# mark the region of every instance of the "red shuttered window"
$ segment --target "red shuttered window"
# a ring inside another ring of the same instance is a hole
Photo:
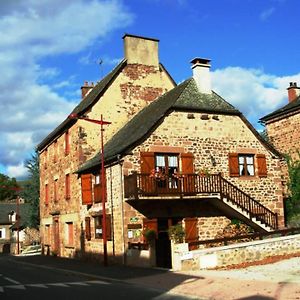
[[[71,191],[70,178],[70,174],[66,174],[65,177],[65,199],[68,200],[70,199],[71,195]]]
[[[70,152],[70,142],[69,131],[68,129],[65,133],[65,155],[68,155]]]
[[[256,157],[257,161],[258,175],[260,177],[266,177],[267,175],[267,171],[266,156],[263,154],[257,154]]]
[[[90,174],[85,174],[81,175],[81,184],[82,200],[82,204],[92,204],[92,175]]]

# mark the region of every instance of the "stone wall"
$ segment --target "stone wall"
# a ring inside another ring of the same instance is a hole
[[[266,123],[266,127],[270,140],[277,150],[281,152],[286,154],[290,154],[294,159],[299,159],[298,153],[296,152],[300,151],[300,133],[299,129],[300,125],[300,113],[287,116],[284,118],[273,121],[269,123]]]
[[[241,243],[232,245],[201,250],[188,251],[188,246],[185,244],[173,245],[173,268],[176,270],[194,270],[212,268],[222,267],[240,264],[248,262],[253,262],[262,260],[266,258],[279,255],[294,254],[299,253],[300,245],[300,234],[291,236],[272,238],[256,241]]]

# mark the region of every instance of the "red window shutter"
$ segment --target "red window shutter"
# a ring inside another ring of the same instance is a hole
[[[258,174],[258,176],[262,177],[266,177],[267,175],[267,171],[266,156],[263,154],[257,154],[256,156],[257,160]]]
[[[100,173],[100,183],[98,184],[94,184],[94,202],[97,203],[101,203],[102,201],[102,191],[103,185],[101,181],[102,177]],[[104,169],[104,191],[106,194],[106,173]],[[107,196],[105,193],[105,202],[107,202]]]
[[[144,218],[143,221],[143,231],[145,232],[147,230],[154,230],[156,233],[156,237],[158,234],[158,232],[157,219],[150,219]],[[144,237],[144,242],[146,242],[145,238]]]
[[[68,200],[70,199],[70,174],[66,174],[65,179],[65,199]]]
[[[58,179],[54,180],[54,202],[57,202],[58,200],[58,185],[57,187],[58,183],[58,180],[56,180]]]
[[[155,168],[155,164],[154,153],[152,152],[142,152],[140,153],[141,167],[141,173],[144,174],[150,174],[153,169]]]
[[[182,172],[184,176],[183,179],[183,188],[185,193],[194,193],[196,189],[195,186],[195,178],[193,174],[194,174],[194,157],[192,153],[182,153],[181,156],[181,162]]]
[[[112,215],[108,214],[106,216],[106,236],[107,240],[111,241],[112,239],[112,231],[111,216]]]
[[[45,204],[48,205],[49,203],[49,188],[48,184],[45,184]]]
[[[74,244],[74,228],[73,223],[67,223],[68,227],[68,246],[73,246]]]
[[[68,155],[70,151],[69,135],[69,131],[67,130],[65,133],[65,155]]]
[[[90,217],[86,217],[85,220],[85,235],[87,240],[91,240],[91,230],[90,221]]]
[[[82,200],[82,204],[92,204],[92,175],[90,174],[85,174],[81,175],[81,182]]]
[[[198,241],[199,236],[198,233],[198,229],[197,225],[198,221],[198,218],[185,218],[185,238],[186,242],[189,242]],[[193,250],[197,248],[197,246],[192,246],[191,245],[190,250]]]
[[[229,175],[232,177],[238,177],[239,175],[239,171],[238,154],[236,153],[229,153]]]

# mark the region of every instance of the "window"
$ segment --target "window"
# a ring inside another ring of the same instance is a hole
[[[57,151],[58,153],[57,149],[58,150],[57,140],[55,140],[53,144],[53,151],[54,153],[53,158],[54,162],[57,162],[58,155]]]
[[[3,229],[0,229],[0,239],[5,239],[5,228],[1,228]]]
[[[49,203],[49,188],[48,184],[45,184],[45,205],[48,205]]]
[[[155,157],[155,175],[160,179],[157,184],[158,184],[158,187],[164,188],[168,187],[171,188],[177,188],[177,178],[174,176],[177,175],[178,169],[178,155],[174,154],[156,154]]]
[[[90,221],[90,217],[86,217],[85,220],[85,236],[87,240],[91,240],[91,230]]]
[[[47,166],[48,160],[48,149],[46,148],[44,152],[44,166],[46,170],[47,168],[48,164]]]
[[[240,154],[238,155],[239,171],[239,176],[254,176],[254,155],[248,155]]]
[[[45,239],[44,241],[45,245],[50,245],[50,225],[48,224],[46,225],[45,226]]]
[[[70,140],[69,135],[69,131],[68,129],[65,133],[65,155],[68,155],[70,151]]]
[[[102,239],[102,215],[94,217],[95,229],[95,238],[100,239]],[[106,217],[106,234],[107,240],[111,240],[111,215],[107,214]]]
[[[57,192],[58,186],[58,181],[56,178],[54,181],[54,202],[57,202],[58,200],[58,190]]]
[[[68,222],[67,225],[67,246],[74,246],[74,227],[73,222]]]
[[[70,174],[66,174],[65,177],[65,199],[68,200],[70,199]]]

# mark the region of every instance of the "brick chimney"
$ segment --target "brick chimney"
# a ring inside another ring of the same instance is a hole
[[[93,82],[89,83],[86,81],[85,81],[83,86],[81,88],[82,95],[82,99],[94,88],[94,84]]]
[[[299,97],[300,93],[300,88],[298,87],[296,82],[290,82],[290,86],[287,88],[288,92],[288,98],[289,102],[291,102],[295,100]]]
[[[138,64],[154,66],[159,67],[158,48],[158,44],[159,40],[151,38],[138,36],[134,35],[126,34],[123,36],[124,44],[124,55],[127,60],[127,64]]]
[[[200,58],[196,57],[198,58],[195,58],[191,61],[192,65],[191,67],[193,71],[193,77],[197,85],[198,89],[200,93],[210,94],[212,93],[211,88],[211,84],[210,63],[210,59]]]

